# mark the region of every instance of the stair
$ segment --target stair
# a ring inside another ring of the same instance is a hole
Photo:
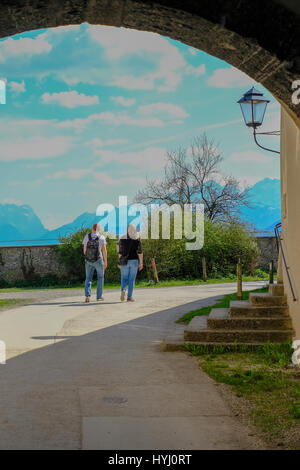
[[[278,296],[270,295],[270,293],[251,293],[249,297],[249,299],[250,303],[254,306],[262,306],[266,307],[281,306],[286,306],[287,304],[287,299],[285,295],[281,296]]]
[[[273,317],[284,316],[289,317],[289,312],[287,306],[274,306],[270,309],[268,306],[261,307],[263,306],[253,306],[250,302],[246,301],[231,301],[230,306],[230,313],[231,317],[243,317],[247,316],[252,317]]]
[[[230,301],[230,308],[215,308],[211,310],[209,316],[195,317],[191,320],[190,324],[185,328],[183,334],[172,337],[166,338],[160,350],[167,351],[183,349],[185,343],[205,346],[209,349],[221,345],[229,348],[239,345],[256,346],[264,344],[268,342],[277,343],[281,343],[293,338],[294,332],[287,304],[287,300],[282,284],[274,284],[269,286],[269,293],[251,293],[249,297],[249,301]]]

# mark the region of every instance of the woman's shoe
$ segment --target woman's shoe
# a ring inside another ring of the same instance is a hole
[[[127,298],[127,301],[129,302],[133,302],[136,301],[132,298]]]
[[[89,303],[90,302],[90,298],[88,295],[85,299],[85,303]]]
[[[125,300],[125,296],[126,292],[124,289],[122,292],[121,290],[121,295],[120,300],[123,301]]]

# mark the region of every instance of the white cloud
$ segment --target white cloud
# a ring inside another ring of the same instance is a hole
[[[19,120],[15,120],[10,122],[10,126],[11,125],[19,127],[31,128],[35,129],[37,126],[41,127],[43,126],[48,127],[51,125],[56,123],[57,121],[53,119],[49,120],[45,119],[23,119]],[[0,121],[1,125],[0,127],[4,127],[3,126],[7,120],[1,119]]]
[[[49,137],[33,136],[28,138],[18,138],[13,141],[4,141],[2,140],[0,148],[0,161],[4,161],[9,162],[19,160],[36,160],[57,157],[66,153],[71,148],[74,139],[70,137],[59,136],[55,137]]]
[[[53,35],[61,33],[66,33],[72,31],[80,31],[80,25],[67,25],[63,26],[59,26],[51,29],[46,32],[52,35],[53,33]]]
[[[5,198],[2,202],[2,204],[12,204],[20,206],[24,204],[24,203],[19,200],[17,200],[13,198]]]
[[[257,164],[266,163],[270,163],[274,161],[274,157],[261,153],[263,152],[248,150],[250,151],[236,152],[232,153],[229,159],[233,162],[241,163],[245,162],[249,163],[249,162]]]
[[[164,126],[164,122],[157,118],[149,118],[139,119],[133,118],[126,114],[116,114],[112,112],[105,112],[97,114],[93,114],[85,118],[77,118],[73,120],[68,120],[60,122],[57,127],[66,129],[67,128],[73,128],[79,131],[83,130],[87,125],[94,121],[103,121],[116,126],[123,125],[135,126],[142,127],[160,127]]]
[[[125,152],[123,153],[114,151],[104,150],[99,149],[95,151],[95,154],[99,156],[100,160],[97,166],[101,166],[103,164],[109,163],[114,161],[120,163],[124,165],[130,165],[150,170],[151,172],[163,169],[166,157],[166,149],[158,147],[149,147],[137,152]]]
[[[97,183],[101,183],[101,187],[103,186],[107,186],[109,187],[114,186],[121,187],[124,185],[129,185],[132,187],[133,185],[137,186],[141,186],[145,184],[146,182],[145,178],[137,176],[123,176],[116,178],[112,178],[111,176],[104,172],[94,172],[93,175],[95,179],[98,182],[95,184],[97,187]]]
[[[159,103],[155,103],[147,105],[140,106],[137,111],[141,114],[146,115],[166,114],[170,117],[179,118],[185,118],[189,116],[187,112],[181,107],[177,105],[175,105],[171,103],[167,103],[157,102]]]
[[[125,107],[129,107],[135,104],[136,100],[137,99],[131,98],[125,98],[121,96],[114,96],[116,97],[111,97],[111,100],[118,104],[120,104]]]
[[[212,75],[208,80],[208,84],[214,87],[219,88],[233,88],[253,85],[253,80],[249,76],[237,69],[232,67],[230,68],[222,68],[216,69]]]
[[[268,107],[267,110],[262,126],[259,128],[258,132],[263,132],[280,131],[281,124],[280,120],[281,122],[280,108],[277,108],[277,111],[273,112],[268,112]],[[279,140],[274,137],[272,137],[273,145],[278,146],[279,146]],[[264,140],[267,136],[263,136]]]
[[[211,129],[223,127],[229,126],[240,123],[243,121],[240,119],[229,121],[227,121],[219,123],[212,124],[199,128],[199,130],[206,129]]]
[[[92,105],[99,104],[99,98],[97,95],[91,96],[86,95],[82,93],[78,93],[75,89],[74,91],[60,92],[51,94],[47,92],[42,95],[41,99],[44,104],[54,104],[70,108],[73,108],[79,106],[88,106]]]
[[[35,163],[33,164],[27,164],[26,167],[29,168],[47,168],[51,166],[50,163]]]
[[[9,58],[13,56],[26,55],[30,56],[38,54],[47,53],[51,51],[52,47],[50,43],[46,39],[45,33],[39,35],[35,38],[18,38],[20,39],[9,38],[5,40],[0,43],[0,62],[3,62]]]
[[[191,47],[191,48],[188,49],[188,51],[192,56],[196,56],[197,54],[197,49],[195,49]]]
[[[107,56],[111,59],[118,60],[124,55],[140,53],[145,51],[153,53],[154,52],[170,52],[174,47],[164,38],[158,34],[149,32],[142,32],[132,29],[122,28],[118,28],[107,26],[103,26],[99,27],[95,25],[91,25],[88,30],[91,38],[105,48]]]
[[[90,146],[94,149],[98,149],[100,147],[117,145],[121,144],[125,143],[124,144],[128,142],[128,139],[112,139],[104,140],[97,138],[95,138],[91,140],[86,142],[85,145]]]
[[[9,86],[12,92],[16,93],[14,94],[24,93],[25,91],[25,83],[23,79],[21,83],[13,81],[9,82]]]
[[[91,168],[83,169],[76,169],[72,168],[65,171],[59,171],[53,174],[48,176],[47,179],[60,179],[64,178],[66,179],[77,180],[82,178],[83,177],[92,173],[92,169]]]
[[[205,64],[203,64],[197,67],[190,65],[187,66],[185,70],[185,73],[188,75],[192,75],[196,77],[198,77],[205,74],[206,72]]]
[[[136,77],[129,75],[122,76],[118,77],[114,80],[113,85],[122,88],[130,90],[151,90],[155,88],[155,77],[152,73],[152,75],[147,75],[140,77]]]
[[[112,81],[115,86],[127,89],[139,89],[148,90],[156,88],[159,91],[174,91],[180,82],[186,63],[180,51],[165,38],[155,33],[145,32],[122,28],[90,26],[88,30],[92,39],[100,44],[105,49],[106,55],[109,59],[115,61],[126,55],[144,56],[152,58],[156,63],[152,68],[154,72],[149,72],[139,77],[127,74],[121,75],[120,72],[116,74]]]

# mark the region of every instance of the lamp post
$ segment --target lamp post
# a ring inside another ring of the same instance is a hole
[[[244,118],[245,124],[249,127],[253,129],[253,134],[255,142],[259,147],[265,150],[275,153],[280,154],[280,152],[272,149],[267,148],[261,145],[257,140],[257,135],[280,135],[280,131],[262,132],[257,132],[257,128],[261,126],[264,118],[267,105],[270,101],[264,97],[263,93],[253,87],[245,93],[244,93],[242,97],[238,102],[240,105],[242,113]]]

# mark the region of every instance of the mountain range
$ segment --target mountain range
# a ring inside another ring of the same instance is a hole
[[[1,246],[40,244],[53,244],[58,242],[60,236],[65,236],[83,227],[90,227],[95,223],[102,220],[103,229],[107,230],[107,217],[100,218],[94,213],[86,212],[80,215],[71,222],[52,230],[46,229],[39,218],[29,205],[0,204],[0,242]],[[280,195],[280,179],[275,179],[265,178],[252,186],[249,191],[249,206],[241,208],[241,217],[245,221],[255,230],[261,232],[268,231],[272,231],[274,226],[281,218]],[[132,222],[133,217],[128,217],[128,223]],[[118,225],[115,230],[118,234]]]

